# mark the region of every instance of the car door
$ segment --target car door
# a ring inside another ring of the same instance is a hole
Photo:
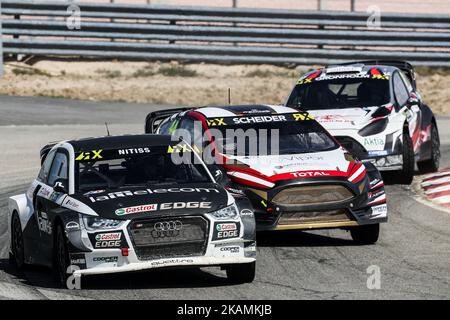
[[[63,200],[67,194],[66,192],[55,191],[55,185],[60,184],[63,189],[68,190],[69,182],[69,155],[66,149],[59,148],[54,157],[47,179],[45,187],[52,191],[48,197],[42,197],[37,212],[37,217],[40,236],[41,253],[43,256],[44,261],[51,261],[51,254],[52,256],[54,222],[56,217],[63,212],[61,205]]]
[[[415,153],[418,150],[420,139],[419,140],[420,135],[421,111],[419,105],[419,99],[413,99],[412,85],[408,87],[404,80],[404,76],[402,76],[398,71],[393,74],[393,82],[394,94],[397,105],[399,112],[404,113],[409,126],[409,132],[412,139]]]
[[[41,256],[40,237],[38,211],[44,198],[50,195],[51,191],[46,185],[47,180],[56,150],[52,150],[48,154],[42,165],[37,178],[32,183],[27,192],[27,197],[30,204],[30,215],[27,220],[23,231],[25,256],[27,260],[29,259],[33,262],[39,263],[35,260]]]

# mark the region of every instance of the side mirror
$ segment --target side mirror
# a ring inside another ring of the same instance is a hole
[[[413,92],[411,92],[407,103],[409,107],[410,106],[415,105],[419,103],[419,99],[417,95]]]
[[[53,188],[55,192],[66,194],[68,193],[68,184],[66,179],[60,179],[56,180]]]

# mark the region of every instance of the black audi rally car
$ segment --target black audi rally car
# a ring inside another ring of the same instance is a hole
[[[68,141],[44,147],[41,152],[43,167],[25,194],[14,196],[9,199],[9,224],[11,239],[10,258],[20,267],[26,264],[53,266],[62,284],[67,282],[68,275],[67,270],[72,270],[74,276],[132,271],[168,267],[219,266],[226,269],[228,278],[233,282],[250,282],[254,280],[256,250],[254,217],[251,205],[246,198],[233,196],[217,183],[205,165],[190,147],[181,141],[171,141],[171,136],[157,135],[129,135]],[[191,153],[198,161],[190,163],[174,163],[172,157],[177,152]]]

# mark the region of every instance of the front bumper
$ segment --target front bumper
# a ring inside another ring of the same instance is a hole
[[[204,235],[205,239],[202,251],[185,249],[185,243],[189,241],[184,238],[177,239],[171,236],[175,241],[161,253],[159,248],[165,244],[151,244],[152,233],[147,233],[139,239],[130,231],[132,226],[136,224],[142,225],[150,219],[138,220],[129,220],[118,229],[109,231],[89,231],[84,228],[68,231],[70,261],[74,275],[84,275],[114,273],[177,267],[184,268],[206,266],[221,266],[235,264],[251,263],[256,260],[255,222],[253,214],[238,217],[234,219],[218,220],[207,214],[201,217],[208,222]],[[142,254],[142,241],[151,246],[153,254]],[[193,217],[187,216],[178,216],[168,218],[182,221]],[[168,217],[153,217],[149,220],[159,221]],[[182,236],[186,236],[186,232]]]
[[[391,155],[371,157],[370,157],[363,159],[362,158],[362,162],[369,162],[373,164],[380,171],[389,171],[402,170],[403,166],[403,157],[401,154],[397,155],[393,154]]]
[[[309,205],[288,206],[278,205],[272,202],[273,197],[269,195],[268,200],[260,199],[254,194],[252,199],[255,205],[255,214],[257,231],[301,229],[307,230],[314,229],[343,228],[371,224],[375,224],[387,221],[387,208],[383,184],[379,181],[379,186],[375,187],[370,192],[366,190],[370,188],[368,180],[366,180],[367,186],[363,192],[359,191],[358,186],[351,183],[344,179],[337,179],[335,180],[330,180],[299,182],[293,182],[275,188],[275,192],[280,192],[279,190],[283,188],[297,187],[304,185],[339,184],[344,185],[353,191],[354,196],[350,199],[343,201],[325,204],[322,203]],[[265,206],[258,205],[263,202]]]
[[[214,256],[184,257],[168,258],[146,261],[137,261],[131,256],[125,257],[121,256],[120,250],[101,250],[104,252],[94,252],[85,254],[85,258],[87,263],[87,268],[74,271],[74,275],[92,275],[116,273],[129,272],[165,268],[173,268],[177,267],[184,268],[188,268],[214,266],[221,266],[233,264],[241,264],[255,262],[255,254],[251,257],[247,257],[244,255],[228,256]],[[93,260],[101,257],[105,258],[112,257],[118,257],[117,262],[108,262],[95,264],[91,264]],[[233,247],[236,245],[231,245],[228,247]]]

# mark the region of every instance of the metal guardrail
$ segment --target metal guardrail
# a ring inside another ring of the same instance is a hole
[[[417,65],[450,66],[450,15],[397,14],[385,13],[381,15],[381,28],[374,30],[367,27],[368,14],[364,12],[316,11],[299,11],[204,7],[182,7],[101,3],[77,3],[81,11],[81,29],[70,30],[66,24],[68,6],[75,2],[63,2],[2,0],[3,49],[5,54],[92,57],[134,59],[178,60],[233,63],[310,64],[324,64],[351,60],[372,59],[407,59]]]

